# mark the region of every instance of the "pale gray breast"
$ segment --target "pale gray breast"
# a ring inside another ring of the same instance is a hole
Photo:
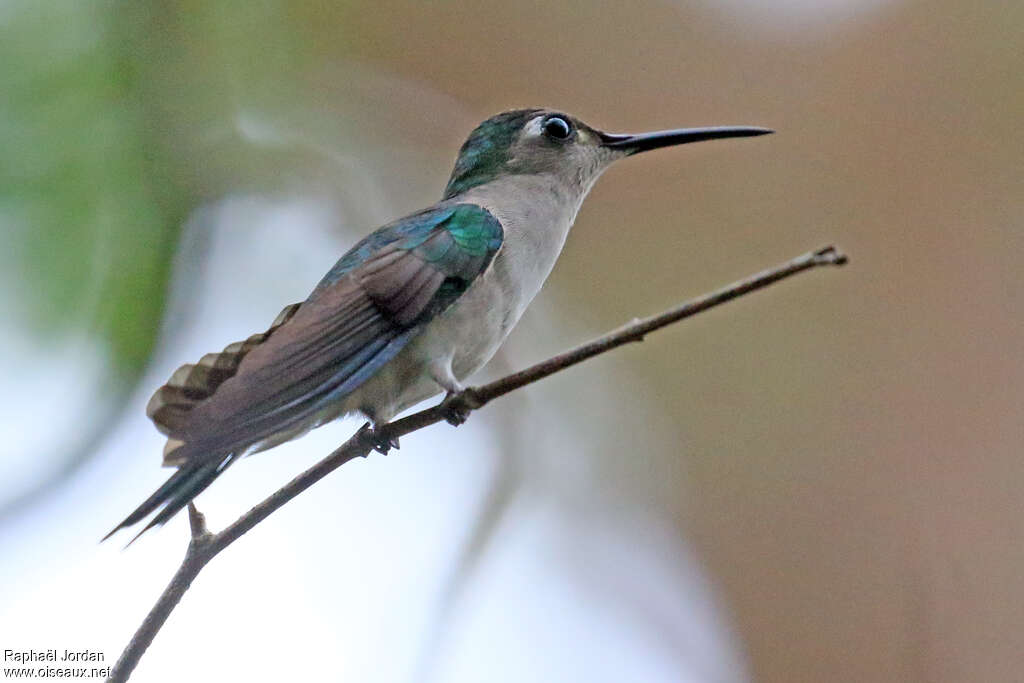
[[[563,185],[543,176],[530,175],[506,177],[471,190],[452,201],[476,203],[489,211],[501,222],[504,232],[503,244],[489,268],[442,317],[433,336],[448,338],[453,355],[453,371],[461,379],[474,372],[492,357],[548,277],[561,250],[582,198],[569,193]]]
[[[481,205],[498,218],[504,230],[504,242],[491,267],[493,284],[500,288],[506,299],[510,317],[509,328],[515,323],[537,293],[550,273],[564,245],[568,233],[585,193],[545,175],[526,175],[505,177],[472,190],[458,200]]]

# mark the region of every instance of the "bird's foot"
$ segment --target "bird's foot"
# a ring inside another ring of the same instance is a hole
[[[446,413],[445,420],[451,425],[457,427],[465,423],[469,416],[470,410],[462,406],[456,405],[454,403],[446,407]]]
[[[442,402],[441,407],[445,414],[445,420],[453,426],[459,426],[465,423],[472,411],[484,405],[476,396],[472,389],[464,389],[458,392],[453,392],[449,391]]]
[[[374,450],[386,456],[391,449],[400,450],[399,437],[393,437],[388,438],[377,434],[377,430],[372,423],[368,422],[361,427],[360,432],[369,438]]]

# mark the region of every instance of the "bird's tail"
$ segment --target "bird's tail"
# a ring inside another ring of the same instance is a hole
[[[131,544],[147,531],[166,522],[213,482],[236,458],[236,454],[231,453],[219,458],[197,458],[180,466],[176,472],[148,498],[103,538],[101,542],[106,540],[120,529],[129,527],[137,523],[156,510],[160,510],[153,518],[127,545]]]

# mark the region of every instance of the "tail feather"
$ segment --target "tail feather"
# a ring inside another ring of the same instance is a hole
[[[101,542],[106,540],[119,530],[134,525],[158,509],[160,510],[153,518],[127,545],[130,545],[149,529],[165,523],[212,483],[237,457],[232,453],[219,458],[194,460],[183,465],[149,497],[103,538]]]

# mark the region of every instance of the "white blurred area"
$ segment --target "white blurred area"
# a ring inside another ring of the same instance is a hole
[[[751,29],[769,34],[775,34],[788,40],[819,40],[837,27],[849,28],[851,24],[866,21],[874,11],[896,3],[892,0],[715,0],[706,4],[731,20],[743,24],[743,29]],[[675,0],[684,11],[687,5]]]
[[[597,362],[493,404],[457,430],[442,424],[404,438],[401,451],[347,464],[279,511],[218,557],[203,571],[142,660],[133,680],[362,681],[745,681],[741,664],[699,569],[668,523],[602,475],[591,459],[642,457],[586,452],[576,434],[592,419],[617,430],[656,430],[657,418],[644,425],[616,410],[614,387],[628,381]],[[169,475],[158,464],[163,440],[143,414],[148,395],[179,365],[266,327],[282,306],[301,299],[359,233],[339,203],[314,197],[231,196],[195,212],[185,232],[175,273],[171,306],[155,360],[98,455],[69,480],[0,528],[0,644],[17,649],[86,648],[103,651],[111,665],[180,562],[189,534],[184,514],[124,551],[125,533],[101,545],[97,539]],[[215,531],[341,443],[360,423],[350,420],[319,429],[302,439],[243,461],[197,499]],[[518,367],[557,350],[564,340],[580,334],[561,310],[556,316],[541,295],[498,364]],[[20,429],[7,436],[10,447],[36,433]],[[572,410],[559,414],[559,401],[573,401]]]
[[[47,342],[21,328],[17,314],[8,295],[18,290],[15,285],[0,290],[0,317],[7,322],[0,334],[0,375],[6,388],[1,397],[3,410],[0,416],[0,434],[4,435],[0,449],[0,475],[5,501],[18,498],[46,484],[60,472],[64,463],[53,453],[81,447],[83,434],[70,429],[56,434],[52,428],[54,406],[58,396],[62,418],[72,425],[89,421],[114,408],[101,391],[110,368],[103,347],[84,333],[51,339]]]

